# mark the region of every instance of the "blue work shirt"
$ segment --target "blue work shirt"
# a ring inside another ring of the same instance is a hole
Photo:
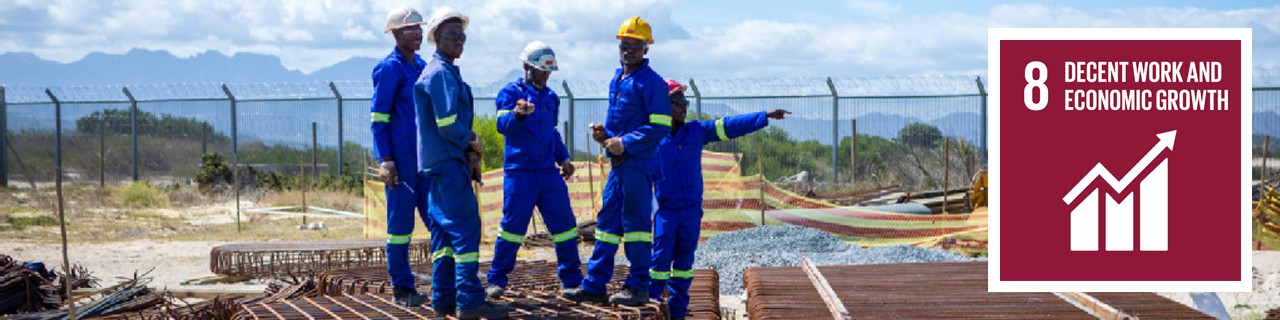
[[[768,125],[768,119],[765,112],[757,112],[710,121],[697,121],[687,122],[676,131],[662,140],[658,149],[664,173],[664,179],[658,182],[655,191],[658,202],[660,207],[677,209],[692,206],[700,207],[703,198],[704,185],[702,171],[702,148],[707,143],[735,138],[758,130]]]
[[[504,135],[505,144],[504,153],[504,170],[528,170],[555,169],[557,164],[567,160],[569,156],[561,135],[557,130],[560,100],[554,90],[547,88],[539,90],[524,82],[524,79],[518,79],[504,86],[496,96],[495,103],[498,116],[496,126],[497,131]],[[516,102],[522,99],[534,104],[534,112],[522,118],[514,113]]]
[[[645,59],[640,67],[624,75],[624,68],[617,69],[609,88],[609,103],[607,117],[604,125],[607,138],[620,137],[626,152],[619,156],[608,153],[614,163],[621,162],[620,168],[637,168],[661,175],[656,149],[662,138],[670,133],[671,111],[669,88],[661,76],[649,67],[649,60]]]
[[[397,49],[396,48],[375,66],[372,72],[374,91],[371,101],[371,124],[374,142],[374,153],[379,161],[392,160],[400,160],[407,165],[416,165],[416,120],[413,93],[413,84],[419,77],[426,63],[415,53],[412,58],[416,65],[411,65],[406,57]]]
[[[463,81],[458,67],[449,62],[437,52],[431,58],[414,87],[414,100],[418,116],[418,154],[420,171],[430,174],[432,170],[453,159],[467,164],[465,151],[473,134],[472,127],[474,116],[474,100],[470,86]]]

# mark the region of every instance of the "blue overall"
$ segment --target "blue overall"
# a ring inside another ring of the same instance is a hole
[[[535,204],[541,213],[547,229],[552,235],[558,262],[558,274],[563,288],[574,288],[579,286],[583,278],[578,257],[576,220],[571,207],[567,187],[556,165],[568,159],[569,155],[560,134],[556,129],[560,101],[556,93],[548,87],[538,90],[518,79],[504,86],[495,99],[497,111],[497,131],[505,136],[504,161],[504,191],[503,214],[498,238],[495,242],[494,257],[487,279],[489,286],[507,287],[509,273],[513,270],[517,253],[523,241]],[[533,103],[535,112],[526,116],[518,116],[512,111],[520,98]]]
[[[375,66],[372,73],[374,89],[371,107],[371,122],[375,153],[380,161],[394,160],[397,164],[398,185],[385,187],[387,203],[387,221],[386,230],[388,237],[386,248],[388,273],[394,287],[415,288],[415,281],[409,265],[408,248],[415,225],[414,212],[416,207],[425,225],[430,226],[431,222],[427,214],[427,195],[430,188],[430,180],[419,179],[417,173],[416,115],[412,92],[413,84],[420,75],[426,63],[416,54],[412,57],[416,64],[410,65],[408,59],[398,50],[394,50]]]
[[[418,139],[420,146],[418,152],[420,177],[429,177],[432,191],[429,196],[428,211],[434,223],[430,227],[433,265],[431,306],[435,309],[469,309],[484,302],[484,292],[478,277],[478,252],[481,230],[481,221],[465,153],[473,134],[472,127],[474,117],[473,98],[470,86],[463,82],[459,68],[435,53],[424,70],[414,89],[419,124]]]
[[[614,264],[614,257],[620,244],[624,245],[626,257],[631,263],[625,285],[630,288],[643,289],[649,286],[648,265],[651,257],[653,200],[652,193],[654,182],[662,178],[662,170],[658,161],[657,146],[663,137],[670,133],[671,109],[667,86],[662,77],[651,69],[647,58],[641,66],[624,75],[622,67],[617,70],[609,88],[609,103],[605,125],[606,135],[611,138],[620,137],[626,151],[621,156],[609,155],[612,168],[608,176],[603,196],[603,205],[597,216],[596,244],[588,264],[588,273],[582,288],[588,293],[600,294],[605,292],[607,283],[611,280]]]
[[[668,302],[671,317],[685,317],[688,309],[689,297],[688,291],[693,277],[694,254],[699,240],[704,186],[701,165],[702,148],[707,143],[735,138],[760,129],[769,124],[764,112],[759,112],[711,121],[688,121],[668,137],[664,138],[658,148],[665,176],[655,189],[659,203],[654,224],[654,249],[650,274],[652,281],[649,292],[651,298],[660,298],[665,288],[670,294]]]

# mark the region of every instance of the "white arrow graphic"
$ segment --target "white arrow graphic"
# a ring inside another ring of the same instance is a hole
[[[1133,167],[1126,173],[1122,179],[1118,180],[1104,167],[1102,163],[1098,163],[1089,171],[1087,175],[1074,186],[1066,195],[1063,199],[1068,204],[1075,200],[1094,179],[1099,177],[1103,179],[1110,185],[1112,189],[1118,192],[1125,189],[1137,176],[1141,172],[1155,159],[1164,148],[1173,149],[1176,132],[1175,130],[1157,134],[1160,141]]]

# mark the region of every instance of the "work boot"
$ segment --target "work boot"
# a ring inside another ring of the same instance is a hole
[[[393,301],[397,304],[408,307],[416,307],[421,305],[428,300],[428,297],[417,292],[417,290],[413,288],[401,287],[397,286],[393,288]]]
[[[608,302],[608,297],[603,293],[591,293],[580,287],[578,288],[573,288],[562,290],[561,296],[567,299],[580,303],[589,302],[602,304]]]
[[[609,303],[631,306],[641,306],[649,301],[648,291],[644,289],[637,289],[628,287],[624,287],[623,290],[609,297]]]
[[[474,307],[460,310],[457,315],[459,319],[478,319],[482,318],[489,319],[504,319],[508,317],[509,309],[505,306],[492,303],[486,301],[481,304]]]
[[[503,296],[505,290],[503,287],[495,285],[490,285],[486,290],[486,296],[491,299],[495,299]]]
[[[456,308],[451,307],[449,308],[444,308],[434,309],[436,315],[431,319],[446,319],[450,316],[454,316],[456,313]]]

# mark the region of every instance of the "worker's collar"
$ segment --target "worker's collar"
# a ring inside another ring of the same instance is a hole
[[[541,90],[536,87],[530,83],[526,82],[525,78],[522,77],[517,79],[518,84],[527,90],[532,91],[538,93],[542,93],[546,90],[549,89],[545,85]]]

